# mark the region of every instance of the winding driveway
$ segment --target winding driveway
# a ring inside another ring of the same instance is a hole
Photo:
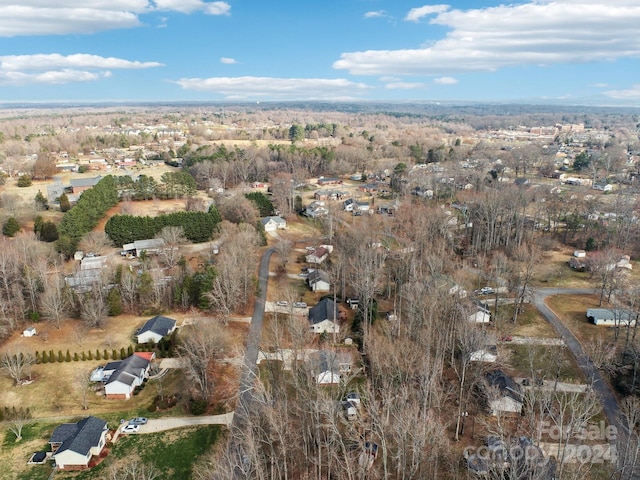
[[[532,303],[549,323],[554,327],[574,356],[587,381],[592,387],[599,399],[609,424],[614,426],[621,431],[626,431],[621,422],[620,406],[610,386],[584,351],[583,347],[573,334],[547,305],[544,300],[551,295],[587,295],[595,293],[592,288],[581,289],[569,288],[542,288],[534,291]]]

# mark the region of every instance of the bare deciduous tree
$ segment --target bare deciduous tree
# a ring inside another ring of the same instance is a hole
[[[30,354],[15,350],[11,351],[6,351],[0,358],[2,367],[15,382],[16,384],[20,384],[25,376],[31,377],[31,367],[35,362],[34,357]]]
[[[230,341],[228,332],[218,323],[209,324],[196,324],[188,328],[183,337],[182,343],[179,348],[179,355],[183,362],[185,377],[195,388],[199,397],[208,401],[214,389],[212,370],[214,360],[221,358],[229,348]]]
[[[53,323],[59,330],[63,318],[68,315],[72,303],[70,294],[62,278],[56,274],[51,274],[47,280],[44,292],[39,298],[40,310],[44,318]]]
[[[166,226],[160,231],[156,237],[157,238],[164,240],[164,247],[160,250],[159,254],[169,268],[170,269],[174,267],[181,256],[180,246],[186,243],[187,240],[184,234],[184,230],[182,227],[170,226]]]

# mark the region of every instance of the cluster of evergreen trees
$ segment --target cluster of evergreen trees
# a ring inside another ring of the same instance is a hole
[[[92,230],[105,215],[107,211],[118,203],[119,199],[116,179],[110,175],[100,180],[92,189],[83,192],[76,205],[67,212],[58,226],[59,237],[56,244],[56,249],[68,257],[72,256],[76,249],[79,241],[83,236]]]
[[[220,223],[221,218],[215,206],[211,206],[208,212],[176,212],[152,217],[148,216],[114,215],[108,220],[105,226],[105,232],[112,242],[117,245],[122,245],[138,240],[154,238],[164,227],[171,226],[182,227],[186,238],[195,243],[204,242],[210,240],[216,227]]]

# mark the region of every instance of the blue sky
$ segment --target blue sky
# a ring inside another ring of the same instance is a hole
[[[505,101],[533,99],[572,103],[594,101],[640,105],[640,0],[540,0],[503,3],[483,0],[434,3],[399,0],[224,0],[0,0],[0,102],[49,101],[358,101]]]

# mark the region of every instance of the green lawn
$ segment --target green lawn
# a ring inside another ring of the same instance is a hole
[[[79,480],[91,480],[106,478],[109,467],[113,464],[138,456],[143,462],[154,466],[160,473],[157,480],[180,480],[191,478],[192,468],[197,459],[206,452],[221,438],[223,429],[217,425],[210,426],[191,427],[152,434],[138,435],[131,435],[120,439],[111,449],[107,458],[97,467],[85,472],[64,474],[60,473],[56,475],[57,479],[73,478]]]

